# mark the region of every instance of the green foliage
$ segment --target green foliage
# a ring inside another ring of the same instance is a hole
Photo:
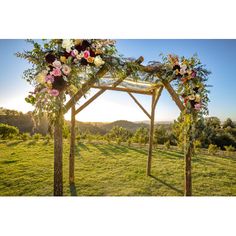
[[[13,126],[12,126],[5,124],[0,123],[0,137],[3,139],[12,138],[17,135],[19,134],[19,129]]]
[[[228,128],[226,127],[235,128],[236,125],[235,124],[230,118],[227,118],[225,122],[223,124],[223,128]]]
[[[199,152],[202,145],[200,141],[201,140],[195,140],[194,143],[194,149],[197,154]]]
[[[121,145],[122,139],[120,138],[116,138],[116,143],[119,145]]]
[[[170,141],[169,140],[164,143],[164,148],[167,150],[171,149],[170,148]]]
[[[132,136],[131,132],[126,129],[122,127],[114,126],[108,133],[108,137],[112,140],[119,140],[119,142],[125,142]]]
[[[154,133],[154,144],[164,144],[169,138],[167,131],[163,126],[159,125],[156,128],[155,126]]]
[[[231,144],[230,146],[224,146],[225,149],[228,155],[235,151],[235,146],[234,148]]]
[[[68,126],[65,122],[63,125],[63,133],[62,131],[63,135],[63,138],[67,139],[69,137],[70,133],[70,129],[69,124]]]
[[[26,141],[30,139],[31,137],[29,133],[22,133],[21,136],[20,136],[23,141]]]
[[[130,147],[132,143],[132,138],[130,138],[127,140],[127,144],[129,148]]]
[[[140,144],[147,144],[149,139],[149,133],[147,128],[141,127],[138,129],[137,129],[133,137],[133,141]]]
[[[38,133],[36,133],[32,136],[33,140],[38,141],[42,138],[42,135]]]
[[[215,155],[219,149],[220,148],[216,145],[212,144],[210,144],[208,148],[208,153],[211,155]]]
[[[44,137],[46,143],[49,143],[51,139],[51,136],[49,134]]]

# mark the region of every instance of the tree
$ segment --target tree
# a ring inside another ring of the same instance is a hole
[[[154,143],[157,144],[164,144],[169,139],[167,131],[163,126],[159,125],[154,129]]]
[[[148,130],[147,128],[142,127],[138,129],[137,129],[133,137],[133,141],[140,144],[147,144],[149,139],[149,135]]]
[[[233,121],[229,118],[227,118],[225,122],[223,124],[223,128],[228,128],[226,127],[235,128],[235,125]]]
[[[0,137],[4,139],[10,138],[15,136],[19,134],[19,129],[16,127],[5,124],[1,124],[0,122]]]
[[[115,126],[109,131],[108,136],[108,137],[114,140],[119,140],[119,144],[121,142],[126,142],[132,135],[132,133],[125,128],[117,126]]]

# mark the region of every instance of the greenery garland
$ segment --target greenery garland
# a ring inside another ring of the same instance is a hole
[[[170,55],[166,56],[162,56],[163,60],[162,75],[161,79],[169,82],[173,81],[178,95],[183,103],[184,109],[181,114],[181,125],[183,129],[185,140],[185,153],[190,150],[193,151],[193,145],[195,138],[195,132],[196,124],[203,115],[208,115],[208,105],[209,99],[208,95],[209,91],[207,88],[209,87],[206,83],[208,79],[210,73],[201,62],[196,55],[190,58],[181,57],[181,58],[176,55]]]
[[[48,115],[50,120],[53,121],[59,109],[61,100],[57,98],[61,92],[63,95],[63,102],[66,99],[65,94],[74,94],[81,86],[84,80],[88,79],[92,76],[105,64],[112,70],[117,67],[121,61],[116,49],[114,40],[103,39],[54,39],[52,40],[44,40],[41,42],[37,42],[33,40],[26,40],[33,45],[33,50],[16,53],[16,56],[27,60],[32,64],[32,68],[24,71],[24,78],[35,88],[25,100],[35,106],[34,114],[38,117],[45,113]]]

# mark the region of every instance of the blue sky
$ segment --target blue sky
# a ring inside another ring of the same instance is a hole
[[[189,57],[196,52],[204,65],[205,63],[207,67],[212,73],[209,79],[209,84],[213,86],[211,89],[209,108],[210,116],[216,116],[223,120],[229,117],[236,121],[236,110],[235,106],[236,96],[236,40],[117,40],[117,48],[120,53],[126,56],[137,58],[142,55],[145,59],[144,63],[153,60],[158,60],[160,53],[168,54],[172,53]],[[34,108],[28,104],[24,100],[31,88],[22,78],[23,71],[29,67],[29,64],[23,60],[15,57],[14,53],[18,51],[22,51],[30,47],[24,40],[0,40],[0,106],[18,110],[25,112]],[[136,105],[127,94],[113,91],[107,91],[79,114],[76,119],[83,121],[112,121],[120,119],[133,120],[131,121],[148,120],[145,115]],[[177,118],[179,114],[179,110],[169,96],[165,90],[157,106],[156,117],[156,121],[170,121]],[[135,95],[148,111],[150,109],[150,97],[143,95]],[[96,91],[91,91],[91,95]],[[70,117],[67,114],[66,118]]]

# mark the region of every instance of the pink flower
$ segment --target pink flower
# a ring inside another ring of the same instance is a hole
[[[85,53],[83,55],[86,60],[90,55],[90,52],[87,50],[83,52]]]
[[[49,74],[51,75],[47,75],[45,79],[45,83],[46,82],[50,81],[52,84],[54,82],[54,78],[53,75]]]
[[[65,65],[63,65],[62,68],[63,73],[66,75],[67,75],[71,72],[71,68],[69,66]]]
[[[193,78],[197,77],[196,76],[196,72],[194,71],[192,71],[191,76]]]
[[[56,68],[61,68],[61,62],[57,60],[56,60],[53,62],[53,66]]]
[[[61,76],[62,75],[61,72],[60,68],[53,68],[53,72],[52,70],[51,75],[56,76]]]
[[[194,105],[194,109],[199,111],[201,108],[201,104],[200,103],[197,103]]]
[[[50,95],[54,96],[55,97],[59,95],[59,91],[55,89],[51,89],[53,90],[49,90]]]

